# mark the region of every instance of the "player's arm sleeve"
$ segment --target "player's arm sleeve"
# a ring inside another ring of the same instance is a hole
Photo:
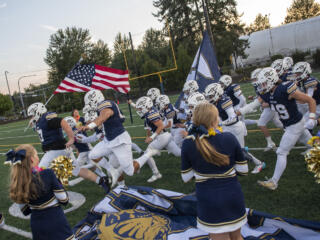
[[[20,209],[23,214],[23,215],[27,216],[27,215],[31,214],[31,210],[28,204],[18,204]]]
[[[240,103],[239,101],[239,106],[242,107],[246,105],[246,99],[242,93],[238,96],[235,96],[239,99]]]
[[[311,97],[313,97],[314,92],[315,88],[314,87],[311,87],[307,88],[307,95]]]
[[[185,183],[191,180],[194,176],[194,171],[192,168],[192,166],[189,157],[188,157],[190,153],[189,154],[188,140],[185,140],[183,143],[181,151],[181,175],[182,179]]]
[[[76,137],[77,142],[82,143],[90,143],[98,141],[98,139],[99,139],[97,134],[95,133],[90,136],[86,136],[82,134],[77,134]]]
[[[221,122],[221,124],[226,126],[231,125],[236,122],[238,121],[238,119],[237,115],[236,115],[233,107],[231,107],[233,106],[229,107],[226,109],[225,110],[228,116],[228,119],[224,121]]]
[[[68,195],[60,181],[57,178],[52,170],[50,171],[49,172],[51,180],[52,188],[53,191],[55,196],[59,202],[60,203],[64,205],[66,205],[68,203],[69,199]]]
[[[256,111],[254,110],[260,106],[260,102],[258,98],[257,97],[254,101],[248,104],[247,104],[243,107],[239,109],[239,111],[243,116],[254,111]]]

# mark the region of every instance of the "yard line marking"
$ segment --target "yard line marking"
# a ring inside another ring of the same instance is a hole
[[[19,229],[15,227],[8,225],[5,224],[2,228],[2,229],[16,234],[24,237],[30,239],[32,239],[32,233],[30,232],[25,231],[21,229]]]

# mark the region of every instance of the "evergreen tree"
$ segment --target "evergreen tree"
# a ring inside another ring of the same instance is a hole
[[[285,24],[301,20],[307,19],[311,17],[318,16],[320,15],[320,4],[316,2],[314,1],[316,0],[293,0],[292,4],[291,5],[287,10],[287,14],[284,21]]]
[[[264,17],[260,12],[256,17],[253,23],[249,25],[250,26],[246,29],[248,34],[252,33],[253,32],[260,31],[265,29],[269,29],[271,27],[269,17],[268,15],[264,15]]]

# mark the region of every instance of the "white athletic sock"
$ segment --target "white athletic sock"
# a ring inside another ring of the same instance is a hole
[[[249,119],[245,119],[245,121],[244,119],[245,125],[256,125],[258,121],[256,120]]]
[[[149,155],[145,153],[145,154],[142,155],[142,156],[135,160],[135,161],[139,163],[140,168],[140,170],[147,161],[150,157]]]
[[[95,182],[96,182],[98,185],[100,181],[100,177],[98,175]]]
[[[253,161],[255,165],[260,165],[262,162],[252,155],[252,154],[248,152],[246,153],[252,157],[252,161]]]
[[[265,138],[267,142],[268,145],[272,145],[273,143],[272,138],[271,140],[271,136],[269,136]]]
[[[284,154],[279,155],[278,153],[277,158],[277,160],[275,168],[273,177],[272,178],[275,183],[278,183],[283,173],[286,168],[287,160],[287,155],[282,155]]]
[[[101,177],[107,176],[105,174],[101,169],[97,168],[96,168],[94,172]]]
[[[156,165],[155,161],[151,156],[147,161],[147,162],[149,166],[152,171],[153,174],[155,175],[159,173],[159,171]]]
[[[132,149],[136,151],[140,154],[142,151],[142,149],[136,144],[132,142]]]

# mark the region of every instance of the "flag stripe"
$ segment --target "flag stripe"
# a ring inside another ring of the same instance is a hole
[[[106,82],[102,82],[104,83],[94,81],[92,84],[92,87],[97,88],[99,87],[103,89],[114,89],[119,91],[118,89],[122,87],[120,86],[115,86]],[[123,91],[126,93],[128,92],[128,90],[124,90],[120,92],[124,92]],[[127,85],[128,86],[123,86],[130,90],[129,86]]]
[[[101,74],[100,76],[96,74],[93,78],[94,79],[106,81],[114,85],[120,85],[124,84],[128,85],[128,83],[129,85],[128,80],[120,80],[112,78],[101,77]]]
[[[105,84],[106,85],[113,88],[120,87],[130,87],[130,85],[128,83],[124,84],[113,84],[113,82],[103,80],[99,80],[94,78],[92,82],[92,84],[97,83]]]
[[[96,72],[97,70],[111,74],[112,73],[118,75],[123,76],[129,73],[128,72],[127,70],[123,70],[111,68],[103,66],[97,65],[95,65]]]

